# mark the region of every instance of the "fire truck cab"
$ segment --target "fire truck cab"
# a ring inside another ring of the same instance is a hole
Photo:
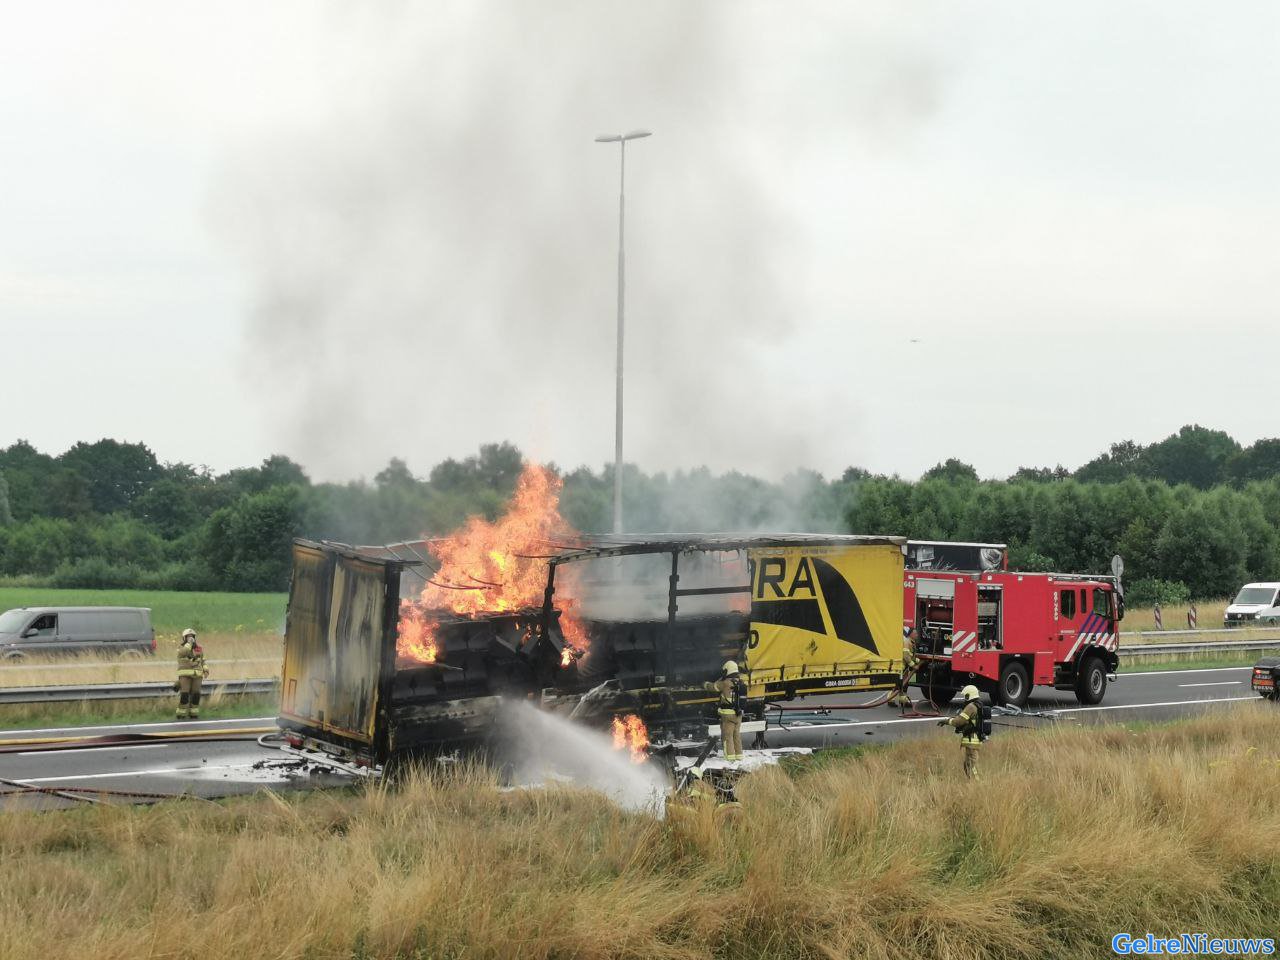
[[[1023,707],[1035,685],[1074,691],[1081,704],[1099,704],[1118,666],[1118,622],[1124,612],[1116,578],[990,570],[981,572],[908,569],[904,584],[904,625],[917,628],[917,652],[923,661],[914,682],[933,703],[947,704],[961,686],[971,683],[990,694],[994,702]]]

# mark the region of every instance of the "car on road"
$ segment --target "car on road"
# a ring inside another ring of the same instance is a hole
[[[31,655],[62,655],[86,653],[137,658],[155,654],[156,643],[150,608],[130,607],[27,607],[8,610],[0,615],[0,659],[7,661],[21,660]]]
[[[1255,623],[1270,625],[1280,623],[1280,582],[1260,582],[1246,584],[1226,609],[1224,616],[1224,626],[1229,628]]]
[[[1253,668],[1251,680],[1251,688],[1265,699],[1280,700],[1280,657],[1274,656],[1268,656],[1261,659]]]

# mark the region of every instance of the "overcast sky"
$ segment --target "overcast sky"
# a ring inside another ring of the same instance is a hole
[[[231,468],[283,451],[323,480],[370,476],[395,455],[417,470],[506,438],[541,460],[598,466],[612,458],[618,147],[593,144],[594,135],[647,126],[655,135],[628,148],[627,457],[650,470],[702,465],[778,476],[799,465],[836,475],[848,464],[910,476],[951,455],[999,477],[1022,465],[1080,464],[1117,439],[1157,440],[1189,421],[1225,429],[1244,442],[1280,434],[1276,400],[1280,251],[1280,5],[1261,1],[1212,6],[1189,2],[689,2],[178,3],[0,2],[0,446],[24,437],[50,453],[103,435],[147,443],[160,458]]]

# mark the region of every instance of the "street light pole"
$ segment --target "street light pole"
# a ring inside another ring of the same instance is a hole
[[[627,141],[650,136],[650,131],[636,130],[626,134],[597,136],[596,143],[620,143],[619,233],[617,299],[615,449],[613,513],[613,533],[620,534],[623,528],[622,509],[624,362],[625,272],[624,240],[625,236],[625,153]]]

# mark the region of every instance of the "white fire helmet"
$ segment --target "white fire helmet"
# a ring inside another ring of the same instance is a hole
[[[729,660],[724,663],[723,668],[723,673],[727,676],[738,674],[739,670],[736,661]]]
[[[692,766],[689,771],[690,776],[695,779],[701,779],[703,775],[703,769],[699,766]]]
[[[970,684],[965,686],[961,691],[961,695],[966,702],[976,701],[980,698],[980,693],[978,689],[975,685]]]
[[[197,636],[195,630],[191,628],[188,628],[183,631],[182,636],[183,640],[189,639],[193,639]]]

